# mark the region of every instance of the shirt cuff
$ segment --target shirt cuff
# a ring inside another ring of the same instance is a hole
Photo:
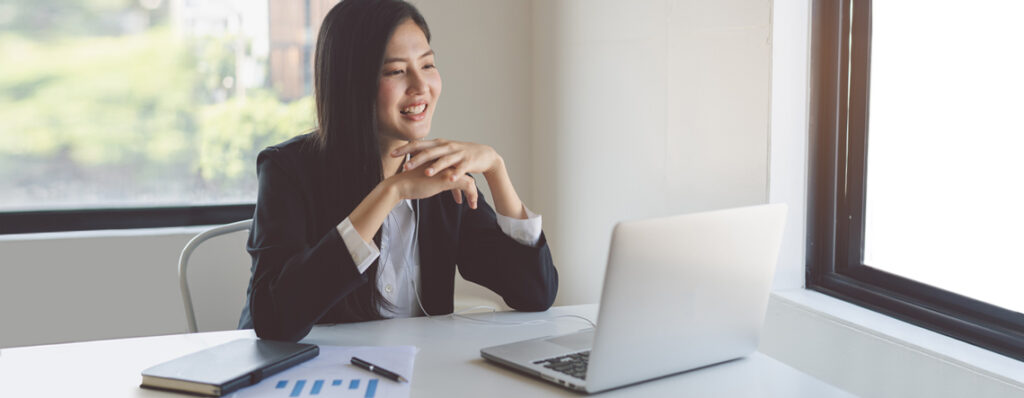
[[[365,272],[380,254],[379,249],[373,244],[367,242],[361,237],[352,224],[347,216],[342,222],[337,225],[337,229],[352,258],[354,263],[361,274]]]
[[[526,246],[535,247],[539,241],[542,230],[542,217],[534,213],[523,205],[523,208],[527,215],[527,219],[521,219],[505,216],[499,213],[495,212],[500,229],[508,236],[519,243]]]

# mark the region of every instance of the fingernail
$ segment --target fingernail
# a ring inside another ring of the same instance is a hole
[[[432,168],[428,168],[427,170],[427,174],[428,176],[432,176],[434,173],[434,169]]]
[[[456,181],[457,177],[456,175],[452,175],[449,180],[453,182]]]
[[[412,163],[406,163],[404,167],[407,170],[412,168]]]
[[[398,155],[399,153],[399,151],[398,150],[394,150],[392,153],[392,155]]]

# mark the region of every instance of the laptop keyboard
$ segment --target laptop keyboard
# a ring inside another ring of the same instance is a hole
[[[565,355],[552,358],[535,361],[532,363],[537,364],[580,379],[585,380],[590,351],[583,352]]]

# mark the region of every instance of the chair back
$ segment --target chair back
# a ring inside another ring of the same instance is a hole
[[[189,241],[183,249],[179,258],[178,268],[179,286],[181,292],[187,323],[189,333],[194,333],[198,331],[196,319],[188,277],[188,267],[190,258],[195,250],[203,243],[212,238],[240,231],[246,231],[251,228],[252,220],[248,219],[232,223],[213,227],[198,234]],[[241,306],[238,306],[234,314],[236,318],[240,314]],[[244,297],[244,289],[241,293],[235,292],[224,292],[230,295],[236,293],[240,294]]]

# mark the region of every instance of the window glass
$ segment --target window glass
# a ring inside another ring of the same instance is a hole
[[[4,0],[0,10],[0,211],[82,208],[193,205],[254,202],[256,189],[255,156],[261,148],[311,130],[316,125],[311,91],[313,50],[317,23],[332,1],[237,0]]]
[[[864,264],[1015,311],[1024,312],[1024,296],[1019,288],[1024,276],[1024,181],[1024,75],[1024,54],[1020,40],[1024,35],[1024,27],[1019,20],[1024,13],[1024,2],[1009,0],[987,0],[975,2],[925,1],[873,2],[871,73]]]

